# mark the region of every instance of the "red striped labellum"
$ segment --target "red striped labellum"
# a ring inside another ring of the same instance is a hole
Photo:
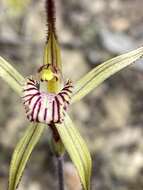
[[[23,90],[23,96],[22,98],[23,102],[26,112],[27,117],[30,121],[35,122],[39,122],[48,124],[55,123],[61,123],[64,119],[64,113],[67,109],[70,102],[71,97],[72,93],[73,86],[71,81],[67,81],[62,90],[57,94],[51,93],[47,93],[40,91],[40,87],[39,89],[40,84],[38,81],[28,78]]]

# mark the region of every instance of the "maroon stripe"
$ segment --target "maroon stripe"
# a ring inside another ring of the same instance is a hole
[[[71,93],[70,95],[65,92],[61,92],[60,95],[62,95],[64,97],[66,95],[68,98],[69,99],[71,99]],[[64,98],[65,99],[66,103],[68,101]]]
[[[72,93],[72,90],[68,89],[63,89],[69,92],[70,93]]]
[[[35,81],[32,79],[28,78],[28,80],[34,83]]]
[[[68,96],[70,95],[66,92],[61,91],[60,95],[61,94],[64,94]]]
[[[52,109],[52,119],[54,122],[55,112],[55,102],[53,100]]]
[[[65,92],[61,92],[60,95],[62,95],[64,97],[66,95],[68,98],[69,99],[71,99],[71,96]],[[65,98],[63,99],[65,99],[66,102],[67,100]]]
[[[32,121],[30,119],[30,117],[31,116],[27,115],[28,120]]]
[[[38,91],[36,87],[32,87],[30,88],[24,89],[23,92],[33,90],[37,90]]]
[[[34,113],[36,106],[40,100],[41,99],[41,95],[36,101],[32,110],[31,117],[32,115],[32,120],[35,118],[33,117],[34,115]]]
[[[33,94],[28,94],[24,96],[21,97],[23,98],[30,97],[28,96],[33,96]]]
[[[70,102],[65,102],[63,109],[66,111],[67,111],[69,103]]]
[[[45,108],[44,119],[44,121],[46,121],[47,113],[47,108]]]
[[[62,98],[60,98],[62,97],[58,95],[56,96],[58,100],[60,105],[62,105],[64,102]]]
[[[73,85],[67,83],[66,82],[65,87],[69,86],[67,87],[73,87]]]
[[[69,88],[65,89],[65,88],[61,90],[63,91],[68,91],[66,92],[72,93],[72,90],[68,89]]]
[[[68,101],[64,102],[67,104],[70,104],[70,102]]]
[[[30,96],[33,96],[28,99],[29,100],[24,101],[24,104],[29,101],[29,105],[30,104],[32,100],[35,96],[40,95],[39,91],[38,93],[37,93],[33,95]]]
[[[66,89],[73,88],[73,86],[66,86],[62,89]]]
[[[39,103],[38,107],[39,105],[36,117],[36,122],[39,122],[39,114],[41,107],[41,102],[39,102]]]
[[[65,100],[66,101],[64,97],[60,92],[58,95],[59,96],[62,98],[64,104]]]
[[[33,82],[27,82],[27,85],[32,85],[33,86],[34,85],[35,87],[35,83]]]
[[[58,119],[57,122],[61,121],[60,120],[60,104],[58,99],[55,95],[55,99],[57,108]]]

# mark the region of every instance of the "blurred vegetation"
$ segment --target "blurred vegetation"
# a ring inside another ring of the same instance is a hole
[[[24,11],[26,7],[28,7],[29,4],[31,0],[23,0],[25,1],[17,0],[5,0],[6,7],[7,5],[10,10],[11,12],[12,10],[13,14],[19,14]]]

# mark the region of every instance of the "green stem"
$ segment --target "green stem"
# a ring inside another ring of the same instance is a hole
[[[63,170],[64,160],[63,156],[58,156],[57,159],[57,166],[58,174],[59,186],[59,190],[64,190],[64,171]]]

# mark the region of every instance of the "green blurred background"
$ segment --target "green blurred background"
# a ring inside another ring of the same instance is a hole
[[[143,184],[143,101],[143,67],[142,60],[136,64],[128,68],[107,80],[104,84],[93,91],[83,100],[72,106],[71,115],[76,125],[87,143],[92,155],[93,161],[92,190],[143,190]],[[91,69],[109,58],[136,48],[143,44],[143,0],[138,0],[56,0],[57,12],[57,31],[62,50],[62,59],[64,67],[65,79],[70,77],[74,82]],[[36,73],[43,60],[43,49],[47,31],[45,21],[44,0],[0,0],[0,55],[7,59],[21,73],[25,76]],[[6,83],[0,80],[0,180],[0,190],[5,190],[7,185],[9,164],[13,150],[28,123],[20,99],[9,87]],[[33,153],[21,183],[19,190],[50,190],[57,189],[56,172],[55,168],[56,164],[48,145],[48,138],[49,134],[47,130]],[[80,186],[74,169],[67,155],[65,157],[65,168],[66,190],[80,190]]]

